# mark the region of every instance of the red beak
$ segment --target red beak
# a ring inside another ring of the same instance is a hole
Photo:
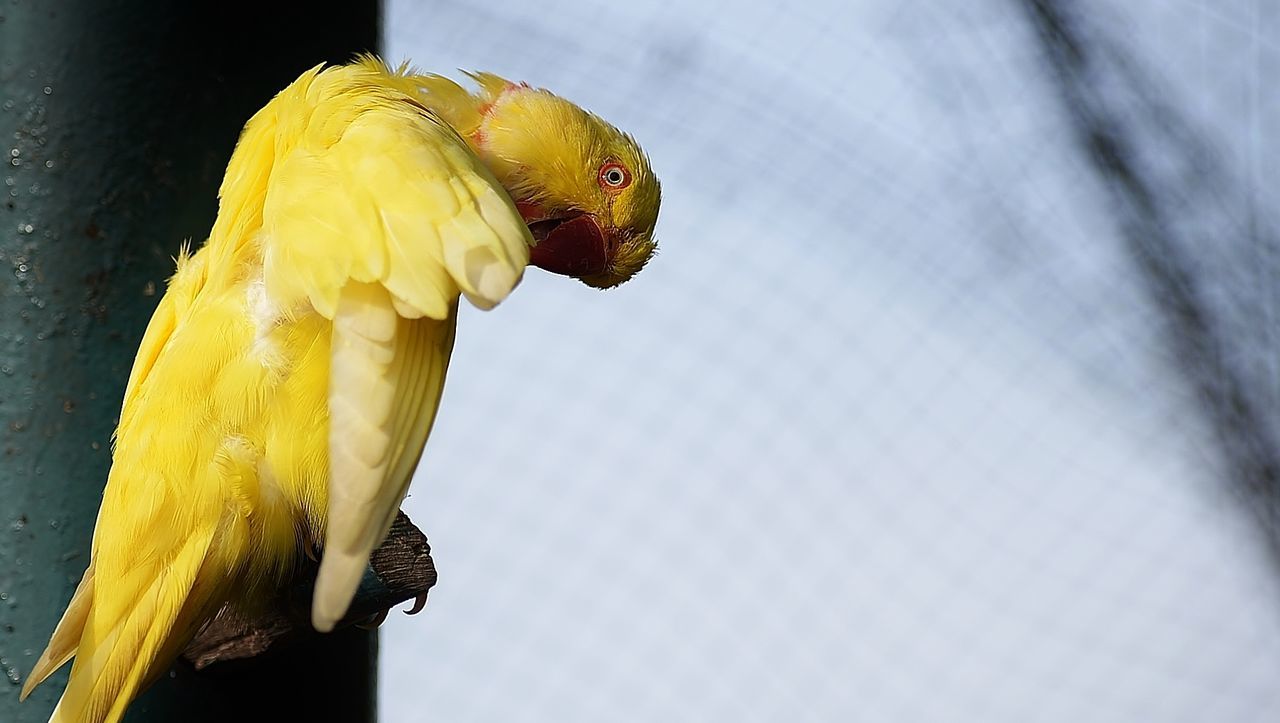
[[[536,221],[529,224],[537,243],[531,250],[530,262],[536,266],[553,273],[577,277],[604,273],[608,267],[610,255],[610,244],[599,224],[590,215],[580,215],[568,220],[553,219]]]
[[[581,213],[558,218],[548,218],[545,211],[536,203],[525,201],[517,201],[517,208],[527,224],[536,242],[530,253],[530,264],[553,273],[577,277],[601,274],[606,271],[616,244],[607,236],[593,216]]]

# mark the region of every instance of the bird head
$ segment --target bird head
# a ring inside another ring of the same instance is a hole
[[[436,110],[460,132],[514,200],[536,243],[531,249],[531,264],[551,272],[574,277],[595,288],[611,288],[627,281],[647,263],[657,249],[653,235],[660,204],[660,185],[637,141],[600,118],[543,89],[513,83],[490,73],[469,74],[480,88],[462,98],[459,87],[436,76],[423,88],[438,101]]]

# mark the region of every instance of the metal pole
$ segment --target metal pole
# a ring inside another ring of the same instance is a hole
[[[65,670],[19,705],[19,682],[41,651],[86,564],[89,541],[109,461],[110,439],[135,348],[172,268],[171,257],[185,238],[204,239],[216,209],[216,188],[241,126],[255,110],[308,66],[377,48],[379,18],[377,0],[346,3],[316,0],[302,7],[268,2],[154,2],[150,0],[11,0],[0,5],[0,722],[45,722],[66,680]],[[134,704],[128,721],[375,720],[376,635],[350,630],[280,654],[194,673],[181,665]]]

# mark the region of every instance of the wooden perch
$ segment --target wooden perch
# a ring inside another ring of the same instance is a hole
[[[294,583],[263,612],[249,619],[228,607],[201,630],[183,652],[183,657],[199,670],[215,663],[259,656],[279,646],[304,637],[320,635],[310,626],[310,603],[318,564],[308,561],[296,576]],[[375,550],[347,615],[337,626],[341,627],[384,616],[389,609],[402,602],[415,599],[424,601],[437,576],[427,539],[401,511],[382,545]],[[418,603],[410,613],[415,613],[422,608]]]

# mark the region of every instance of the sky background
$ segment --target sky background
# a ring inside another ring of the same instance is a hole
[[[633,133],[650,154],[664,187],[659,256],[632,284],[606,294],[532,269],[513,297],[493,312],[464,311],[444,404],[405,509],[430,538],[441,578],[423,615],[392,615],[382,629],[381,707],[384,721],[1273,721],[1280,713],[1280,592],[1250,520],[1221,491],[1217,447],[1161,343],[1155,311],[1134,274],[1095,176],[1077,151],[1026,21],[1009,0],[833,1],[773,6],[633,0],[626,3],[398,2],[386,5],[386,56],[459,78],[456,68],[488,70],[555,90]],[[1244,206],[1279,207],[1280,13],[1268,0],[1078,2],[1089,21],[1120,39],[1166,101],[1184,111],[1233,180],[1220,191]]]

